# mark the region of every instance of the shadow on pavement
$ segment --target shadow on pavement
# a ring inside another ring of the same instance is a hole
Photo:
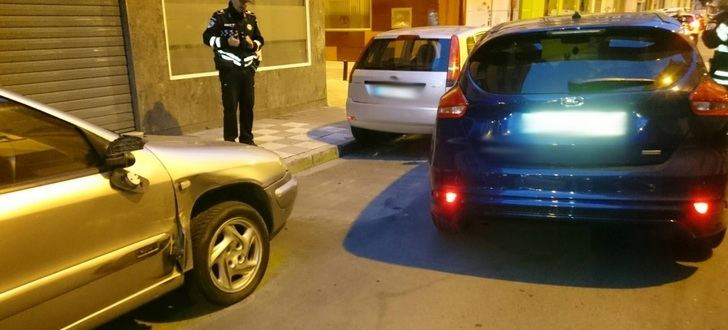
[[[348,159],[372,159],[394,161],[401,161],[405,164],[416,164],[425,162],[429,158],[431,135],[424,135],[411,134],[409,135],[402,135],[393,140],[373,145],[363,145],[358,142],[352,142],[347,153],[347,154],[341,158]]]
[[[182,322],[193,319],[216,312],[223,308],[208,303],[201,297],[191,298],[186,286],[183,287],[166,294],[124,315],[105,324],[97,329],[102,330],[130,329],[134,330],[151,329],[153,324]]]
[[[432,224],[429,213],[430,193],[427,162],[421,162],[415,168],[395,182],[369,204],[352,226],[343,244],[348,251],[358,256],[399,265],[492,279],[567,286],[603,288],[635,288],[655,286],[682,280],[692,275],[698,268],[676,262],[668,239],[637,229],[625,229],[613,230],[595,226],[560,223],[530,222],[496,222],[472,225],[466,232],[459,234],[438,233]]]
[[[306,133],[310,139],[333,144],[339,144],[344,141],[348,141],[352,139],[349,128],[349,123],[345,120],[339,121],[330,123],[313,128]]]

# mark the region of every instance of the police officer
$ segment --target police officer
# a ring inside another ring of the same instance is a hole
[[[252,3],[252,0],[230,0],[227,8],[215,12],[210,19],[206,29],[203,33],[203,43],[213,48],[216,68],[219,72],[219,78],[221,83],[223,110],[223,136],[225,141],[233,141],[237,138],[240,143],[255,145],[252,132],[254,99],[254,76],[259,64],[258,52],[265,42],[259,30],[256,17],[252,12],[247,10],[248,3]]]
[[[703,32],[702,39],[706,46],[710,48],[717,48],[712,59],[710,61],[710,72],[715,82],[728,87],[728,0],[718,0],[718,5],[720,13],[715,16],[715,26]]]

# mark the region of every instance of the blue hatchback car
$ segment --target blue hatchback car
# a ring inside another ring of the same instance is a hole
[[[678,225],[694,243],[711,247],[719,245],[725,235],[726,203],[726,184],[728,176],[728,91],[711,80],[696,47],[680,33],[680,23],[665,15],[653,13],[625,13],[587,16],[563,16],[506,23],[491,29],[475,47],[456,86],[441,97],[431,153],[432,219],[438,230],[458,231],[469,221],[490,218],[532,218],[590,222],[661,223]]]

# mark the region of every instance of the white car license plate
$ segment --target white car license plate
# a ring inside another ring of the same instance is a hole
[[[415,99],[417,96],[417,89],[413,87],[405,86],[399,86],[377,85],[370,85],[366,87],[369,91],[370,95],[380,97],[402,99]]]

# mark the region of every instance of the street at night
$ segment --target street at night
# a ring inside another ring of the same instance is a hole
[[[728,243],[724,242],[728,220],[728,0],[66,0],[0,0],[0,267],[0,330],[50,329],[155,330],[262,329],[639,329],[728,329]]]
[[[243,302],[224,309],[189,301],[181,291],[170,294],[108,324],[103,328],[160,329],[236,329],[242,327],[260,329],[441,329],[498,328],[521,329],[533,328],[656,329],[720,329],[725,327],[728,289],[728,251],[721,245],[708,260],[683,260],[673,251],[670,240],[657,233],[645,236],[641,230],[605,228],[578,224],[518,222],[499,222],[473,225],[463,234],[439,234],[430,221],[427,152],[429,141],[426,137],[411,137],[383,146],[359,151],[352,155],[300,174],[300,198],[285,230],[273,241],[270,267],[257,291]]]

